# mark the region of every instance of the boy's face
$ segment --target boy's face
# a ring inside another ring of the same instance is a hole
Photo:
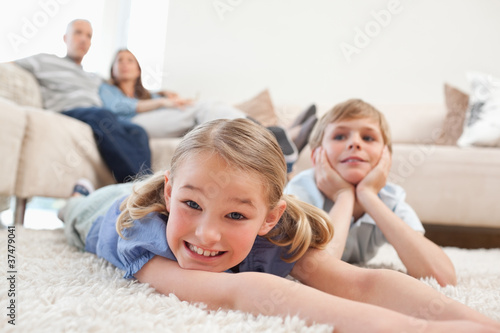
[[[378,163],[385,145],[381,131],[378,123],[369,118],[362,118],[358,119],[351,119],[339,121],[330,124],[326,126],[321,146],[326,152],[330,165],[348,182],[354,185],[358,184]]]

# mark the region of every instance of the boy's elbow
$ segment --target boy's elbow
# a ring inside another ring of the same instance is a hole
[[[437,281],[439,285],[443,287],[447,285],[451,285],[455,286],[457,283],[457,279],[455,270],[452,264],[451,267],[446,268],[442,268],[436,271],[433,275]]]
[[[439,263],[435,263],[432,268],[432,276],[436,279],[440,286],[453,285],[454,287],[457,283],[457,278],[455,269],[453,264],[447,256],[443,262]]]

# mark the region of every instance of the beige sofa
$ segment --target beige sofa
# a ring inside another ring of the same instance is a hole
[[[426,224],[500,228],[500,206],[497,193],[500,188],[500,148],[464,148],[434,144],[442,126],[446,113],[445,105],[376,105],[387,117],[391,127],[393,138],[393,162],[390,180],[402,185],[406,189],[408,201]],[[0,196],[16,196],[16,221],[22,221],[27,198],[35,196],[64,198],[69,196],[77,179],[85,176],[98,187],[113,183],[113,178],[100,156],[95,145],[90,127],[83,123],[68,117],[42,109],[39,87],[35,79],[27,72],[13,64],[0,64],[0,150],[4,160],[1,165]],[[149,142],[152,150],[152,166],[155,171],[168,167],[172,153],[180,139],[154,139]],[[288,123],[301,108],[284,106],[276,109],[282,123]],[[295,173],[311,166],[309,157],[310,152],[307,147],[302,153],[295,169]],[[327,110],[328,106],[319,108],[319,114]]]
[[[498,193],[500,189],[500,148],[488,148],[484,147],[462,148],[455,145],[439,145],[435,143],[439,138],[447,110],[444,104],[431,105],[375,105],[386,117],[390,125],[393,142],[393,152],[391,172],[389,180],[402,186],[407,191],[407,200],[416,211],[423,222],[429,225],[456,226],[488,228],[500,228],[500,203]],[[310,149],[301,154],[297,169],[310,168]],[[328,108],[323,108],[318,112],[323,113]]]
[[[83,177],[88,178],[97,187],[113,183],[114,179],[99,154],[90,127],[84,123],[61,114],[42,109],[40,89],[36,80],[31,74],[13,63],[2,63],[0,67],[0,150],[3,161],[0,168],[0,197],[16,196],[16,204],[14,220],[19,223],[23,221],[27,199],[36,196],[65,198],[69,196],[76,181]],[[154,171],[167,167],[179,139],[150,140],[152,152],[152,166]]]

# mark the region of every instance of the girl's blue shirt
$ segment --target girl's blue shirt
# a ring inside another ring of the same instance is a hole
[[[134,225],[122,231],[124,238],[120,237],[116,230],[116,221],[121,212],[119,208],[125,196],[114,203],[105,215],[98,217],[92,226],[86,239],[85,250],[105,259],[117,267],[125,271],[124,278],[131,278],[150,260],[157,255],[176,261],[174,254],[169,248],[166,236],[166,225],[169,219],[165,214],[151,213],[139,220],[134,221]],[[287,263],[282,260],[282,256],[286,256],[287,249],[274,244],[258,235],[249,254],[235,269],[225,271],[229,273],[238,272],[263,272],[285,277],[289,274],[295,263]]]

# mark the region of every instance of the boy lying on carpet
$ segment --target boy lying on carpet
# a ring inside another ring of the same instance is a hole
[[[335,227],[335,234],[329,246],[334,256],[350,263],[365,263],[375,256],[378,250],[385,242],[389,242],[395,249],[410,275],[417,278],[426,277],[434,277],[440,285],[456,284],[456,273],[451,261],[441,248],[423,236],[424,229],[420,220],[415,212],[405,201],[406,193],[400,186],[386,181],[391,165],[391,137],[388,124],[383,114],[371,105],[359,99],[351,99],[337,105],[321,117],[311,135],[309,142],[312,152],[312,160],[314,167],[295,176],[286,186],[285,193],[295,195],[300,199],[328,212]]]
[[[275,139],[265,128],[245,119],[218,120],[200,125],[186,135],[174,153],[169,171],[151,176],[133,185],[121,184],[102,188],[87,196],[76,196],[70,199],[62,214],[70,242],[107,260],[125,272],[125,277],[148,283],[159,292],[167,295],[173,293],[181,300],[206,303],[209,309],[226,309],[239,310],[259,315],[299,316],[309,323],[325,323],[333,325],[338,332],[385,332],[392,331],[421,332],[449,331],[458,332],[494,332],[500,330],[500,324],[458,302],[452,300],[412,277],[395,271],[357,268],[336,258],[324,249],[333,236],[333,227],[325,212],[282,193],[287,177],[285,160]],[[302,283],[285,279],[289,274]],[[434,311],[436,302],[440,304],[439,311]]]

